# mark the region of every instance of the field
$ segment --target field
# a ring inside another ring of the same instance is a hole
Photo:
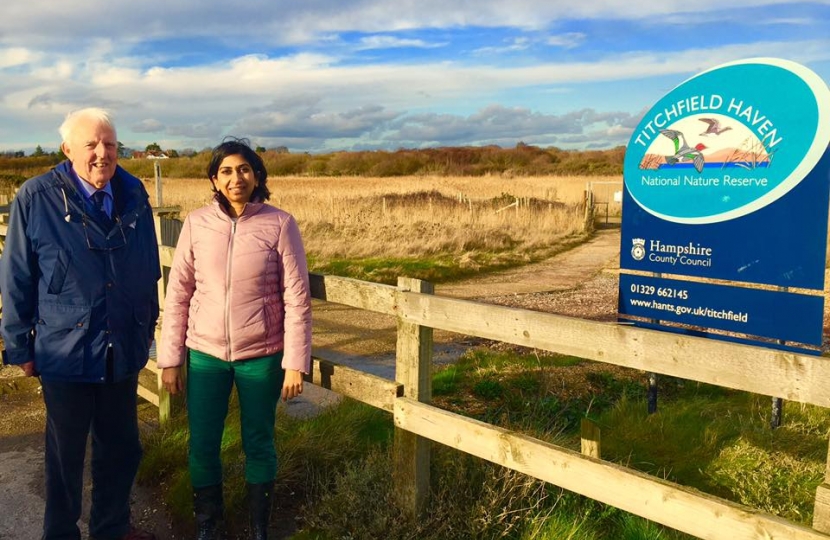
[[[549,256],[584,237],[584,194],[588,181],[598,184],[598,198],[610,200],[612,189],[619,189],[621,177],[554,176],[509,178],[498,176],[470,177],[417,176],[392,178],[350,177],[277,177],[269,179],[271,203],[293,214],[299,222],[313,270],[388,282],[405,271],[410,276],[440,281],[482,270],[514,266]],[[163,179],[163,206],[181,206],[181,217],[208,202],[212,196],[207,179]],[[154,179],[144,179],[154,205],[156,191]],[[609,211],[619,216],[619,206],[612,203]]]

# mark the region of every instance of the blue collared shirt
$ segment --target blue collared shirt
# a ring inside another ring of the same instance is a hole
[[[72,172],[78,186],[79,186],[87,201],[95,205],[91,199],[93,194],[99,191],[104,191],[108,196],[104,198],[104,209],[108,217],[112,217],[113,203],[113,196],[111,184],[108,182],[105,187],[99,190],[81,178],[73,168]]]

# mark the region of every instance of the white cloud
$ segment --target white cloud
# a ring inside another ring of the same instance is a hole
[[[144,119],[135,124],[130,127],[130,130],[136,133],[154,133],[163,131],[165,129],[165,125],[161,122],[155,119],[150,118],[148,119]]]
[[[504,46],[496,46],[482,47],[475,50],[473,52],[478,55],[499,54],[515,52],[526,50],[531,44],[531,39],[524,37],[514,38],[506,40]]]
[[[29,64],[37,62],[41,55],[36,52],[26,48],[16,47],[10,47],[8,48],[0,48],[0,69]]]
[[[360,43],[355,50],[391,49],[394,48],[417,48],[424,49],[444,47],[447,43],[429,43],[420,39],[406,39],[385,35],[377,35],[360,38]]]
[[[546,39],[546,43],[551,46],[569,49],[575,48],[583,43],[586,37],[585,33],[577,32],[570,32],[568,33],[550,36]]]

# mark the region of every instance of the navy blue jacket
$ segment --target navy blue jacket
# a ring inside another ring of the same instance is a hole
[[[4,360],[10,364],[20,364],[34,360],[36,369],[44,380],[75,382],[105,382],[107,347],[113,348],[112,380],[117,381],[136,373],[145,366],[159,311],[157,282],[160,277],[157,239],[148,195],[141,181],[119,167],[110,183],[113,190],[113,225],[107,225],[79,190],[69,162],[65,161],[47,173],[24,182],[11,206],[7,235],[0,259],[0,293],[2,297],[2,316],[0,329],[5,345]]]

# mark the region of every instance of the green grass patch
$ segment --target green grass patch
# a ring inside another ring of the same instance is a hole
[[[607,408],[623,395],[645,396],[643,382],[621,379],[611,373],[591,372],[586,377],[588,384],[566,396],[561,395],[562,374],[586,361],[572,356],[530,352],[519,353],[512,351],[500,352],[482,348],[468,351],[455,364],[441,368],[434,376],[434,396],[438,404],[454,411],[494,424],[519,430],[535,436],[575,428],[583,417],[590,413],[594,414]]]
[[[336,259],[321,259],[313,253],[308,253],[308,261],[310,272],[339,276],[386,284],[396,284],[398,276],[405,276],[424,280],[434,283],[442,283],[460,280],[491,272],[513,268],[544,260],[583,243],[591,237],[586,234],[578,234],[567,238],[555,245],[527,250],[508,249],[498,252],[473,250],[465,252],[463,263],[460,255],[449,253],[411,257],[383,257]]]
[[[619,510],[573,494],[518,473],[442,446],[435,445],[432,458],[432,493],[424,513],[418,520],[412,519],[403,511],[395,489],[396,484],[391,452],[374,452],[346,468],[333,483],[332,487],[305,515],[307,529],[294,539],[381,538],[395,540],[495,539],[500,538],[522,540],[594,540],[605,539],[680,540],[688,537]]]
[[[672,481],[685,485],[804,524],[811,522],[816,487],[823,481],[830,423],[830,411],[812,406],[788,403],[784,415],[784,425],[773,431],[769,426],[770,398],[693,383],[687,383],[682,391],[669,402],[661,405],[655,415],[647,415],[645,402],[624,400],[598,418],[602,429],[603,457]]]
[[[276,494],[294,493],[296,501],[314,500],[343,467],[365,455],[372,449],[385,447],[391,439],[393,429],[390,414],[345,398],[340,405],[326,409],[315,417],[305,420],[290,417],[279,411],[275,435],[279,468],[275,486]],[[143,484],[158,486],[178,529],[185,534],[193,533],[192,491],[187,466],[187,418],[182,415],[144,439],[144,456],[137,480]],[[233,395],[222,441],[223,480],[226,510],[226,525],[229,531],[239,531],[246,522],[244,462],[244,454],[241,442],[238,403]]]
[[[320,260],[310,254],[309,259],[309,271],[330,275],[335,275],[379,283],[396,284],[398,276],[406,276],[437,283],[470,276],[476,273],[469,269],[460,268],[451,257],[376,258]]]

